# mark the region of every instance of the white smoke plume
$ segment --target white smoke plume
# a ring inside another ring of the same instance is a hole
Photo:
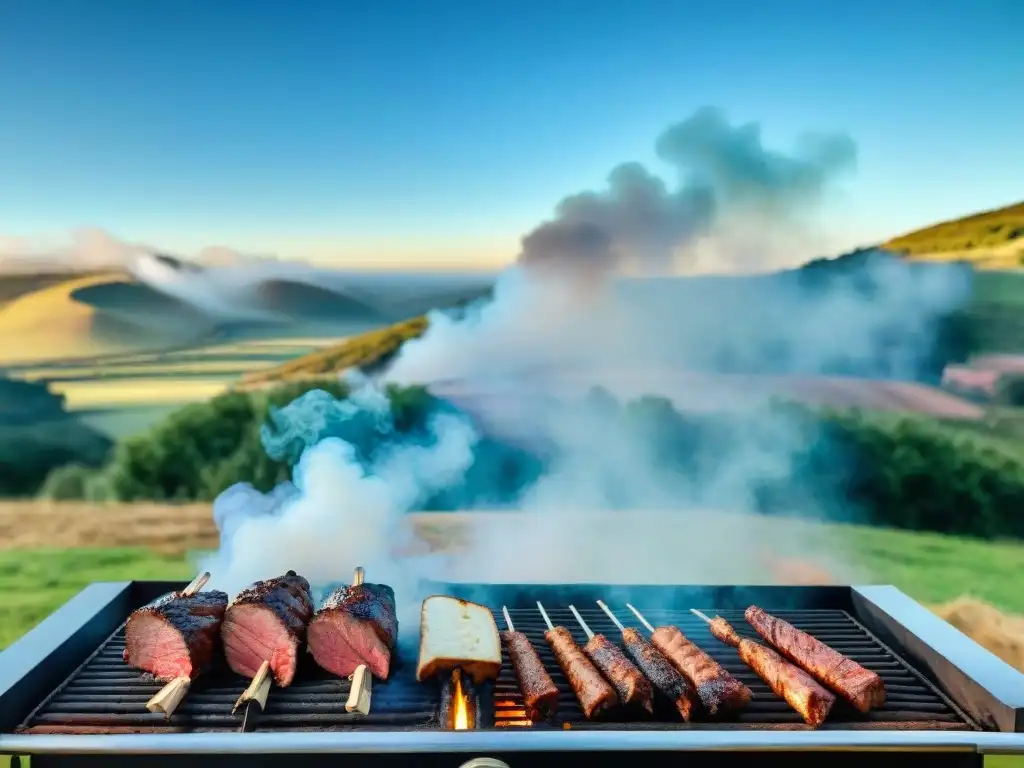
[[[433,312],[428,333],[406,345],[383,378],[388,383],[429,385],[463,408],[464,414],[438,412],[425,435],[410,442],[395,433],[375,384],[363,381],[348,403],[311,393],[278,414],[303,449],[293,484],[266,498],[249,487],[229,488],[216,502],[223,549],[207,563],[217,584],[230,589],[292,568],[316,582],[345,580],[356,565],[368,565],[370,580],[391,582],[402,600],[413,601],[416,580],[427,576],[472,581],[747,583],[765,579],[764,557],[795,553],[815,558],[843,577],[856,572],[838,545],[789,522],[748,514],[757,509],[756,488],[767,478],[797,478],[796,458],[809,436],[751,396],[740,428],[721,446],[696,446],[690,473],[668,469],[652,451],[658,419],[640,434],[578,400],[595,384],[626,400],[648,394],[667,395],[688,408],[719,400],[731,372],[769,367],[806,378],[841,369],[865,375],[913,375],[926,357],[936,318],[964,297],[965,284],[957,271],[920,272],[882,258],[866,258],[847,275],[812,290],[793,280],[668,282],[653,280],[626,288],[607,278],[626,269],[657,275],[676,270],[695,249],[720,248],[725,265],[771,264],[778,253],[736,252],[732,233],[758,225],[774,232],[799,232],[800,220],[820,203],[836,176],[854,167],[856,149],[849,137],[809,137],[790,156],[763,148],[755,125],[731,126],[716,110],[703,110],[665,132],[657,142],[658,155],[672,167],[676,188],[634,163],[612,171],[606,191],[573,195],[558,205],[555,217],[524,237],[518,265],[501,276],[491,299],[458,313]],[[538,478],[505,503],[520,514],[480,515],[472,527],[469,548],[456,556],[423,559],[403,555],[406,515],[473,470],[476,447],[492,435],[557,447]],[[369,460],[346,435],[361,420],[387,447]],[[806,514],[844,504],[844,499],[793,498],[794,511]],[[638,509],[664,511],[658,518],[640,514]]]

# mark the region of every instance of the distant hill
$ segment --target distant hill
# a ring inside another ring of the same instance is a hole
[[[10,300],[0,308],[0,365],[6,365],[100,355],[129,350],[155,349],[191,341],[210,331],[212,327],[209,322],[169,300],[157,301],[163,297],[135,283],[124,273],[112,272],[82,276],[67,276],[61,282],[48,276],[33,282],[24,276],[0,279],[0,287],[6,283]],[[25,289],[20,294],[12,295],[18,287]]]
[[[914,259],[939,260],[965,260],[982,269],[1015,269],[1024,266],[1024,202],[984,212],[940,223],[890,239],[882,247]]]

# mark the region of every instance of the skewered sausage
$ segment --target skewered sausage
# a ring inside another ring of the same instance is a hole
[[[527,717],[534,722],[552,717],[557,711],[559,694],[558,690],[526,635],[520,632],[508,630],[500,632],[523,697]]]
[[[618,699],[615,691],[602,676],[576,643],[568,629],[559,626],[545,632],[545,637],[570,685],[575,693],[586,718],[591,719],[612,709],[618,705]]]
[[[583,651],[587,656],[612,684],[616,691],[620,702],[625,706],[644,710],[653,715],[653,690],[650,683],[630,660],[623,654],[621,650],[602,634],[595,634],[584,647]]]
[[[634,628],[623,628],[622,633],[625,647],[628,654],[658,690],[669,700],[685,722],[689,722],[698,706],[699,699],[695,690],[690,684],[660,652]]]
[[[871,708],[881,706],[885,700],[884,684],[879,676],[805,632],[755,606],[750,606],[745,613],[745,618],[758,633],[762,637],[783,656],[800,667],[821,683],[847,700],[860,712],[867,713]]]
[[[775,651],[749,639],[741,638],[730,624],[719,616],[710,622],[711,632],[716,638],[736,648],[742,661],[746,664],[766,682],[776,695],[785,700],[811,727],[817,727],[825,720],[835,702],[835,696],[797,666],[791,664]]]
[[[736,679],[716,661],[685,636],[677,626],[661,626],[652,635],[651,642],[695,688],[703,707],[712,717],[742,710],[750,701],[752,693],[748,687]]]

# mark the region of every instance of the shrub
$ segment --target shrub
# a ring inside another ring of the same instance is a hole
[[[99,467],[107,460],[113,444],[108,438],[71,417],[29,425],[0,425],[0,494],[7,496],[31,496],[36,494],[50,472],[57,468],[70,463]]]
[[[299,456],[294,450],[279,458],[268,456],[261,439],[263,429],[275,430],[273,416],[276,410],[313,390],[323,390],[338,398],[345,398],[350,390],[342,381],[333,380],[292,382],[268,391],[226,393],[207,402],[188,406],[172,414],[145,433],[118,445],[112,464],[105,475],[109,482],[110,492],[120,500],[212,500],[225,488],[236,482],[248,482],[264,492],[290,477],[290,465]],[[397,430],[405,432],[422,427],[426,415],[433,407],[433,401],[423,388],[389,388],[388,393]]]
[[[749,455],[786,458],[781,462],[768,462],[764,477],[737,476],[744,486],[744,502],[765,514],[811,513],[820,516],[896,527],[985,537],[1024,536],[1024,443],[985,432],[977,425],[957,425],[928,418],[847,411],[818,411],[796,404],[774,403],[771,418],[751,420],[746,414],[682,414],[665,398],[645,397],[623,404],[597,389],[578,406],[607,426],[609,435],[632,441],[644,455],[636,459],[654,472],[700,491],[705,480],[733,471],[738,449]],[[102,474],[79,465],[52,473],[43,492],[51,497],[135,500],[210,500],[230,484],[247,481],[264,492],[290,477],[290,466],[311,436],[298,434],[276,410],[313,389],[328,389],[336,398],[348,395],[342,383],[306,381],[256,393],[232,393],[178,411],[145,434],[119,445],[112,463]],[[436,510],[509,505],[540,476],[557,453],[544,457],[485,436],[476,445],[472,464],[459,482],[424,501],[424,507]],[[421,388],[388,388],[387,393],[397,431],[417,438],[424,433],[430,415],[446,407]],[[359,455],[370,458],[383,444],[373,418],[316,426],[316,434],[337,434],[355,445]],[[629,506],[628,482],[618,483],[616,467],[609,467],[607,500]],[[263,437],[275,444],[269,456]]]
[[[995,402],[1001,405],[1016,407],[1024,407],[1024,375],[1018,374],[1005,374],[999,378],[996,388]]]

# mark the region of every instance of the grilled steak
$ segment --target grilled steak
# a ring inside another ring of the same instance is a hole
[[[790,663],[775,651],[754,641],[739,636],[731,625],[719,616],[711,622],[711,633],[720,640],[736,648],[742,661],[764,680],[776,695],[785,700],[811,727],[817,727],[826,719],[835,702],[835,696],[800,668]]]
[[[210,667],[228,600],[227,594],[219,591],[206,591],[189,596],[173,593],[133,612],[127,622],[125,630],[126,642],[123,658],[129,665],[150,673],[157,679],[166,682],[182,676],[193,679]]]
[[[559,626],[547,631],[545,637],[576,696],[586,718],[591,719],[605,713],[618,705],[617,694],[579,647],[568,630]]]
[[[509,630],[500,633],[523,696],[524,706],[529,719],[535,722],[549,718],[557,712],[559,692],[530,641],[524,633]]]
[[[675,626],[657,627],[651,638],[652,643],[693,685],[706,712],[713,717],[734,713],[746,707],[753,694],[746,685],[736,679],[716,661],[691,641]]]
[[[821,683],[845,698],[860,712],[866,713],[873,707],[881,706],[885,700],[884,684],[879,676],[803,631],[755,606],[750,606],[745,613],[745,618],[764,639],[785,657],[802,668]]]
[[[394,592],[388,585],[365,583],[360,585],[340,587],[331,592],[308,626],[308,647],[318,665],[341,678],[353,674],[359,665],[365,664],[373,675],[380,679],[387,679],[390,669],[391,653],[397,641],[398,627]]]
[[[296,670],[299,646],[305,637],[307,624],[312,616],[313,608],[308,580],[289,570],[284,576],[257,582],[239,593],[226,609],[221,630],[228,665],[237,674],[251,678],[255,676],[264,661],[269,661],[274,680],[278,686],[287,687],[292,681]]]
[[[694,688],[662,654],[635,629],[626,627],[622,632],[624,644],[628,654],[663,696],[668,699],[684,721],[688,723],[699,708],[699,698]]]

